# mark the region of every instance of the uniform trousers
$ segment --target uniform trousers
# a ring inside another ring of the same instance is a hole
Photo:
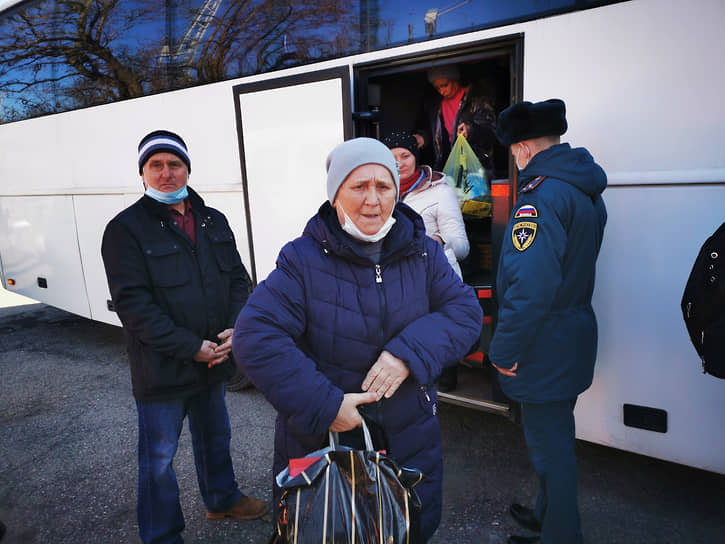
[[[575,423],[573,410],[576,402],[576,397],[568,400],[543,403],[522,403],[523,424],[526,442],[531,460],[539,479],[539,489],[534,513],[542,523],[541,541],[545,544],[578,544],[583,543],[577,497],[577,474],[575,450]]]
[[[163,401],[137,401],[139,432],[138,455],[138,493],[137,512],[140,536],[145,544],[177,544],[183,542],[181,535],[185,525],[179,499],[179,490],[173,464],[184,419],[188,417],[198,484],[207,510],[211,512],[223,512],[234,506],[243,497],[235,480],[230,451],[231,428],[225,402],[225,383],[219,383],[192,397]]]

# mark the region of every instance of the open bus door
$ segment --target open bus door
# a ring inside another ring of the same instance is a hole
[[[326,175],[324,166],[327,155],[334,146],[352,137],[352,126],[349,70],[345,67],[238,85],[233,88],[246,213],[249,253],[250,273],[255,284],[265,278],[274,268],[279,250],[289,241],[301,235],[307,222],[327,198],[324,181]]]
[[[397,131],[412,131],[418,119],[424,102],[435,97],[435,91],[427,80],[426,71],[435,65],[457,64],[464,84],[477,83],[490,90],[490,100],[497,114],[511,103],[521,98],[522,50],[523,39],[519,35],[457,48],[373,62],[355,67],[356,98],[356,135],[380,138]],[[470,248],[469,257],[460,262],[464,281],[473,287],[483,308],[484,320],[478,349],[463,359],[458,366],[458,384],[453,390],[439,393],[440,399],[451,403],[518,418],[518,406],[505,397],[499,387],[495,373],[486,356],[495,325],[497,309],[495,302],[495,275],[500,246],[515,196],[516,175],[506,148],[499,146],[495,149],[494,166],[489,174],[492,197],[492,213],[485,218],[464,217]],[[427,163],[423,156],[420,162]]]

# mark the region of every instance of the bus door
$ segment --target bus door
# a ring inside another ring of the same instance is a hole
[[[435,65],[454,64],[458,65],[463,85],[477,84],[489,90],[491,103],[497,113],[521,97],[521,36],[455,49],[375,62],[355,67],[355,110],[356,135],[381,138],[393,132],[413,132],[425,117],[423,111],[426,103],[437,99],[436,91],[427,80],[427,70]],[[457,387],[447,392],[439,391],[439,398],[448,402],[514,417],[516,411],[502,392],[486,355],[495,325],[496,311],[494,287],[496,264],[503,233],[513,205],[515,174],[510,164],[508,150],[498,145],[494,150],[494,163],[487,176],[491,194],[491,213],[483,217],[464,216],[470,248],[469,256],[459,263],[463,273],[463,280],[474,288],[484,312],[481,337],[477,348],[459,363]],[[420,163],[431,164],[431,156],[421,152]]]
[[[284,244],[301,235],[306,224],[327,198],[325,187],[325,161],[328,153],[336,145],[352,137],[350,82],[348,66],[293,76],[237,85],[233,87],[246,213],[249,251],[250,273],[255,284],[263,279],[274,269],[277,256]]]

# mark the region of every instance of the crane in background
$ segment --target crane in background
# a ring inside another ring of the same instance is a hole
[[[425,28],[426,32],[431,39],[436,32],[437,22],[439,17],[467,4],[473,0],[465,0],[458,3],[441,9],[437,8],[429,9],[424,16]]]
[[[174,68],[179,67],[185,67],[187,74],[191,69],[191,61],[195,58],[204,35],[215,16],[221,3],[221,0],[206,0],[189,24],[182,38],[173,50],[167,44],[163,46],[159,55],[159,62],[165,63],[169,66]]]

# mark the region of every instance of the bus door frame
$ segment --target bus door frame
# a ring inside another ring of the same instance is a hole
[[[275,214],[273,209],[263,210],[267,217],[266,226],[257,225],[257,232],[253,227],[253,216],[252,209],[252,193],[250,185],[248,162],[245,150],[251,146],[245,146],[244,122],[242,108],[242,95],[285,89],[294,91],[294,87],[301,87],[314,83],[339,80],[341,92],[339,107],[341,111],[335,110],[333,114],[339,114],[342,122],[340,133],[329,137],[323,148],[318,150],[320,155],[319,166],[315,160],[312,168],[319,168],[320,172],[324,175],[324,158],[333,146],[353,137],[353,128],[351,108],[351,86],[349,65],[345,64],[337,67],[236,85],[232,88],[233,92],[239,149],[240,170],[241,169],[249,253],[251,265],[250,272],[254,286],[264,278],[259,276],[259,264],[255,255],[254,235],[273,228]],[[272,117],[275,112],[270,112],[270,125],[274,125],[275,132],[280,134],[279,141],[281,147],[294,146],[298,135],[286,131],[285,123],[288,119],[279,120]],[[303,180],[307,183],[316,183],[320,186],[301,186],[300,190],[307,187],[312,191],[320,193],[320,200],[314,209],[304,210],[309,214],[304,217],[305,221],[314,214],[319,206],[324,200],[324,177],[318,179]],[[299,231],[290,235],[290,239],[302,234],[303,223]],[[303,115],[309,115],[310,109],[301,110],[305,104],[299,104],[300,111],[304,111]],[[337,108],[338,104],[326,104],[325,107]],[[301,144],[310,145],[309,134],[307,140]],[[289,195],[280,194],[280,200]],[[320,108],[311,108],[318,113]],[[282,245],[272,250],[279,251]],[[253,161],[256,157],[250,157],[248,161]]]
[[[507,56],[509,63],[509,105],[523,99],[523,60],[524,34],[520,33],[459,45],[450,46],[421,53],[414,53],[352,65],[355,91],[355,111],[353,115],[357,135],[380,137],[379,128],[376,124],[380,113],[373,108],[369,108],[369,80],[378,77],[412,71],[421,71],[444,62],[457,63],[484,60],[495,57]],[[491,328],[491,333],[495,330],[497,313],[495,289],[497,265],[505,229],[515,202],[518,172],[507,148],[508,179],[492,180],[491,185],[494,210],[491,220],[492,269],[490,285],[474,285],[477,296],[483,301],[490,314],[483,322]],[[439,393],[439,397],[447,402],[503,415],[515,420],[519,418],[518,405],[505,397],[494,380],[493,400],[481,400],[459,396],[454,393]],[[485,354],[478,352],[474,356],[479,364],[483,365],[488,361]]]
[[[357,136],[377,136],[364,125],[376,122],[377,112],[368,109],[368,90],[370,78],[401,72],[423,70],[445,62],[465,62],[474,60],[480,61],[505,55],[509,58],[509,105],[521,101],[523,97],[523,63],[524,33],[519,33],[500,37],[437,49],[420,53],[412,53],[395,57],[355,64],[353,70],[355,109],[353,116]],[[504,205],[506,209],[497,211],[492,217],[492,266],[493,270],[491,287],[495,287],[495,271],[501,243],[509,216],[515,202],[518,173],[514,163],[509,155],[508,160],[508,191],[504,190],[505,181],[495,180],[498,187],[498,206]]]

